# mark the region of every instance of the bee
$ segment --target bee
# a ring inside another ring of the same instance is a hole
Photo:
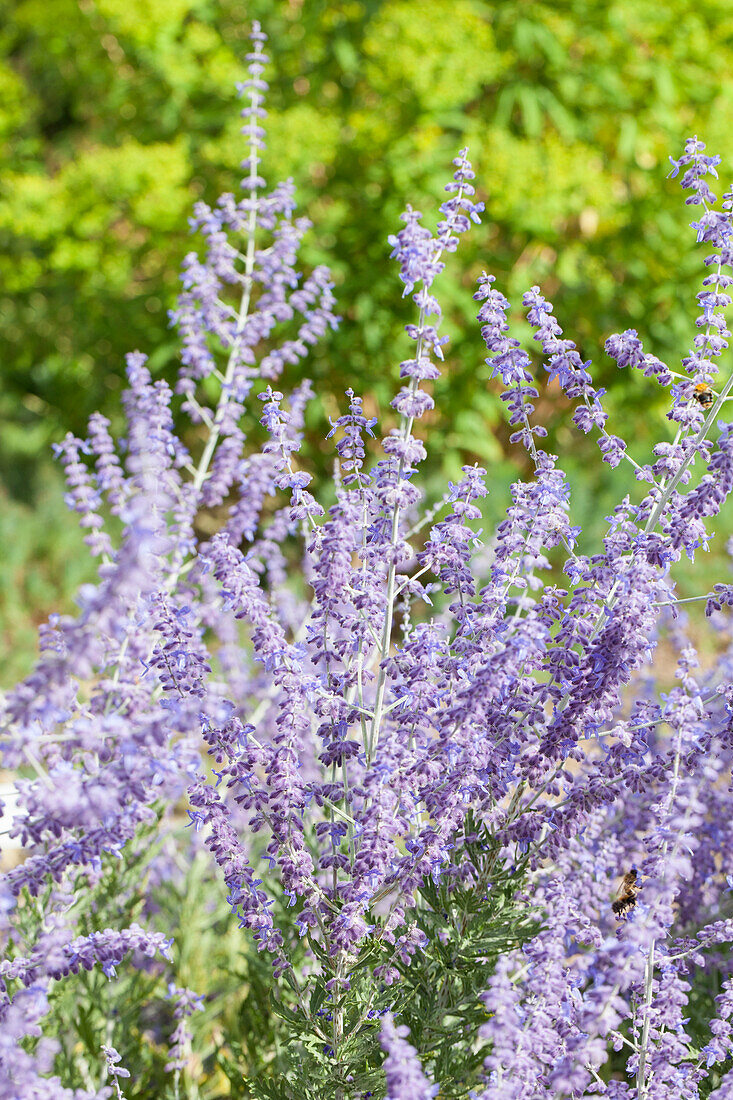
[[[634,907],[636,903],[636,897],[641,887],[637,882],[637,870],[633,867],[629,872],[624,875],[616,894],[616,897],[612,904],[612,909],[617,921],[627,916]]]
[[[699,382],[693,388],[692,395],[702,408],[707,408],[714,403],[714,394],[710,386],[704,382]]]

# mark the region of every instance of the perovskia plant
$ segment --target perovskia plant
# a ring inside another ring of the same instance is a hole
[[[77,617],[54,617],[41,632],[41,659],[5,700],[3,762],[21,775],[15,829],[28,858],[2,876],[0,1097],[159,1096],[289,1098],[627,1098],[733,1097],[733,978],[724,946],[733,938],[729,872],[733,850],[730,608],[733,584],[704,582],[708,616],[721,638],[714,667],[700,671],[675,591],[673,564],[707,546],[708,528],[733,486],[733,427],[720,419],[733,377],[715,378],[729,335],[732,192],[718,206],[706,180],[720,162],[692,138],[673,168],[699,212],[697,238],[710,246],[694,345],[678,373],[647,352],[633,329],[605,341],[619,367],[640,370],[670,390],[674,439],[640,460],[612,433],[588,366],[536,286],[523,297],[542,365],[573,403],[576,428],[597,434],[603,462],[627,465],[637,484],[615,508],[596,554],[579,554],[567,480],[533,416],[537,390],[530,356],[509,333],[508,302],[485,272],[478,280],[479,323],[495,378],[501,378],[514,442],[527,450],[533,477],[515,483],[506,517],[490,535],[480,530],[488,473],[471,465],[430,509],[418,482],[427,443],[416,433],[445,354],[435,282],[463,233],[481,219],[466,149],[458,154],[435,232],[409,207],[389,244],[416,313],[393,407],[399,417],[373,462],[366,453],[376,425],[353,390],[331,428],[336,454],[331,506],[321,507],[298,457],[311,385],[305,380],[286,398],[273,384],[338,322],[328,270],[298,271],[298,248],[309,223],[297,215],[291,182],[268,191],[262,176],[265,35],[254,23],[243,114],[249,151],[240,195],[196,205],[192,225],[205,239],[205,256],[187,255],[175,321],[183,342],[176,392],[150,376],[143,353],[128,356],[127,435],[116,442],[104,417],[92,417],[86,442],[69,436],[57,448],[90,550],[99,560],[98,582],[79,591]],[[212,909],[196,989],[181,983],[188,918],[175,918],[196,883]],[[614,881],[634,866],[641,889],[617,921],[612,905]],[[660,638],[677,663],[673,672],[652,663]],[[266,434],[259,449],[244,434],[254,413]],[[231,1003],[235,975],[245,996],[234,1014]],[[190,424],[176,432],[176,401]],[[101,992],[98,971],[119,983]]]

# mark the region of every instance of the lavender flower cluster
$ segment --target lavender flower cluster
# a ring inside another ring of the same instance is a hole
[[[272,992],[294,1051],[291,1068],[267,1095],[407,1099],[439,1095],[499,1100],[546,1097],[654,1099],[733,1096],[733,969],[725,947],[733,940],[733,649],[730,643],[733,584],[702,582],[717,656],[701,668],[674,585],[674,564],[707,548],[710,526],[733,488],[733,425],[720,419],[733,379],[717,369],[730,335],[725,318],[733,276],[733,190],[718,202],[708,183],[720,161],[692,138],[673,167],[697,212],[696,239],[709,247],[694,344],[677,373],[645,350],[634,329],[609,338],[605,348],[621,368],[638,370],[669,391],[673,436],[644,461],[608,430],[602,392],[537,286],[522,299],[543,368],[574,406],[574,426],[597,435],[602,461],[634,473],[629,494],[613,509],[602,544],[591,556],[578,552],[568,482],[534,417],[538,389],[532,357],[509,332],[509,303],[484,272],[474,295],[488,362],[502,383],[514,443],[526,448],[534,474],[513,484],[505,519],[487,536],[479,525],[491,475],[474,465],[429,509],[417,476],[427,449],[417,424],[434,406],[427,384],[438,377],[446,343],[434,284],[461,237],[481,217],[466,149],[459,153],[435,232],[409,207],[389,244],[416,313],[393,407],[399,419],[371,460],[375,421],[352,390],[328,435],[336,438],[332,504],[319,505],[299,456],[311,386],[304,380],[286,399],[274,384],[338,323],[328,269],[298,270],[298,250],[309,223],[296,215],[292,182],[267,190],[262,174],[265,36],[255,23],[243,94],[247,157],[241,193],[196,205],[192,225],[205,239],[205,255],[188,254],[175,321],[184,345],[175,392],[152,377],[142,353],[127,357],[126,438],[115,440],[105,417],[93,416],[86,441],[69,436],[57,448],[89,549],[99,560],[98,582],[79,591],[77,616],[56,616],[41,630],[41,659],[3,703],[3,765],[18,772],[19,800],[12,829],[27,857],[0,878],[0,922],[6,952],[0,967],[0,1097],[118,1096],[131,1071],[104,1034],[89,1089],[72,1089],[59,1075],[48,998],[78,971],[144,965],[170,951],[165,936],[140,924],[88,931],[90,894],[145,830],[174,832],[184,853],[203,843],[225,884],[233,921],[272,959]],[[176,1020],[166,1070],[186,1070],[200,1001],[173,984]],[[636,884],[613,912],[614,879],[634,868]],[[184,805],[192,826],[181,841],[176,820]],[[259,448],[250,441],[257,420],[266,439]],[[189,419],[177,433],[174,409]]]

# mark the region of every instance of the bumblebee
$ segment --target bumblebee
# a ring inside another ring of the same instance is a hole
[[[616,897],[612,904],[612,909],[617,920],[625,919],[636,904],[636,897],[641,887],[637,882],[637,870],[633,867],[629,872],[624,875],[616,894]]]
[[[708,408],[714,403],[714,395],[710,386],[707,383],[701,382],[694,385],[692,393],[694,398],[702,408]]]

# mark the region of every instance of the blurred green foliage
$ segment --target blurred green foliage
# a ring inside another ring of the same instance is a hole
[[[348,384],[369,396],[364,404],[388,425],[397,365],[409,350],[402,326],[414,314],[409,299],[402,300],[387,241],[408,201],[433,225],[456,149],[468,144],[488,213],[450,262],[439,288],[451,341],[446,372],[436,386],[428,474],[434,485],[469,460],[492,465],[504,490],[512,468],[502,405],[487,369],[471,296],[475,276],[485,267],[515,304],[534,282],[555,302],[558,319],[610,391],[615,432],[647,444],[667,432],[663,400],[643,379],[619,373],[601,349],[610,332],[636,326],[647,348],[675,366],[691,342],[704,252],[695,248],[678,184],[665,181],[669,156],[695,131],[723,158],[722,183],[730,175],[733,110],[733,6],[726,0],[472,0],[85,0],[0,0],[0,339],[4,348],[0,394],[0,475],[8,496],[37,506],[49,443],[70,429],[79,434],[96,407],[117,418],[124,352],[136,347],[150,354],[152,366],[172,378],[178,344],[167,323],[182,257],[191,246],[185,224],[192,202],[235,187],[243,154],[234,85],[242,77],[250,20],[259,18],[270,37],[268,149],[264,167],[270,182],[291,175],[314,225],[303,261],[330,263],[344,320],[341,329],[306,364],[323,404],[310,423],[310,459],[323,474],[331,453],[322,432]],[[31,659],[25,648],[29,620],[69,600],[72,569],[50,603],[25,580],[0,610],[7,645],[6,678]],[[605,496],[584,475],[592,445],[572,432],[565,403],[546,391],[540,407],[553,428],[551,443],[579,473],[588,516],[595,521]],[[17,548],[31,542],[33,519],[12,505]],[[54,558],[69,541],[54,513]],[[47,561],[43,584],[55,573]]]

